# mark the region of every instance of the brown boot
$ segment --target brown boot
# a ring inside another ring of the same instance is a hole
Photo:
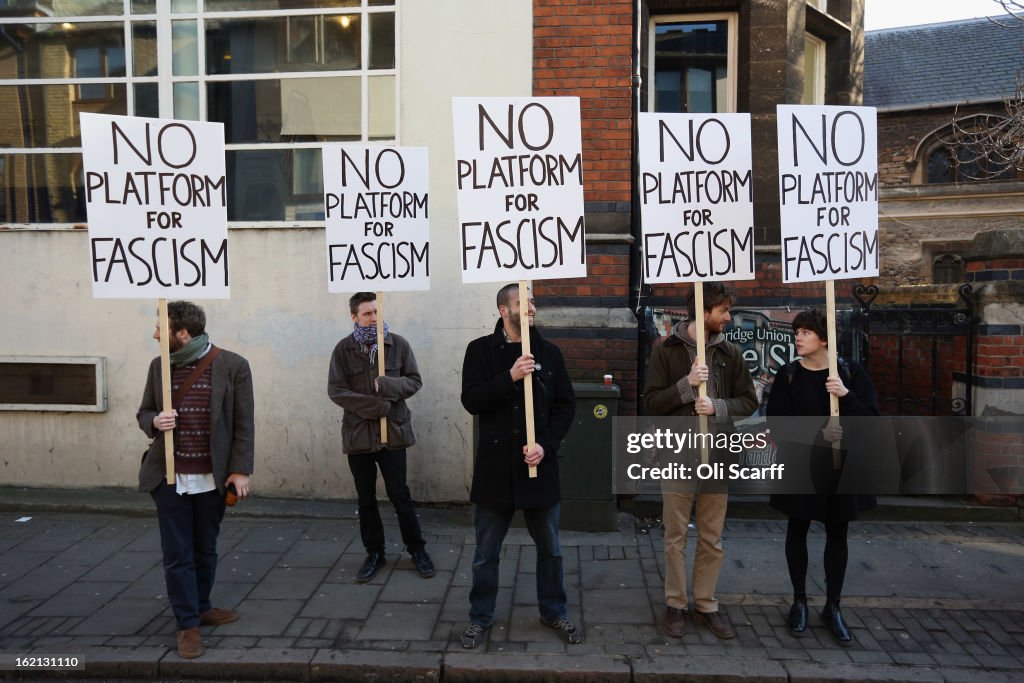
[[[201,656],[204,652],[199,626],[177,631],[177,652],[179,656],[185,659],[193,659]]]
[[[665,620],[663,626],[663,632],[667,635],[674,638],[681,638],[684,636],[686,627],[685,616],[686,612],[682,609],[667,606]]]
[[[695,610],[694,614],[698,621],[702,622],[717,637],[724,640],[735,638],[736,634],[732,626],[726,616],[717,611],[713,612],[700,612]]]
[[[236,622],[239,618],[239,613],[233,610],[221,608],[211,608],[200,615],[200,624],[203,626],[216,626]]]

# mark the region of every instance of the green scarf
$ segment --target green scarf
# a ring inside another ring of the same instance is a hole
[[[180,367],[189,365],[196,361],[203,353],[206,349],[209,342],[208,334],[204,333],[196,337],[193,337],[191,341],[179,350],[170,353],[170,361],[172,366]]]

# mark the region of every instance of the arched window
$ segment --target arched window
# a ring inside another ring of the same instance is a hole
[[[1024,179],[1024,174],[1006,160],[1011,156],[994,148],[987,133],[1003,119],[989,114],[976,114],[943,126],[926,135],[918,146],[915,154],[916,164],[914,182],[918,184],[956,183]]]
[[[964,274],[964,266],[962,258],[956,254],[944,253],[935,257],[933,261],[932,272],[934,284],[950,284],[962,282]]]

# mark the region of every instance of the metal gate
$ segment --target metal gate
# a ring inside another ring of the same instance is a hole
[[[853,322],[860,358],[869,371],[878,392],[882,413],[888,415],[970,416],[976,321],[972,285],[964,284],[958,288],[960,304],[946,304],[872,307],[880,289],[873,285],[854,286],[853,295],[861,307]]]

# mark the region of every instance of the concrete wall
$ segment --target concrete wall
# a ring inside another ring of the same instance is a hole
[[[422,372],[425,387],[410,403],[420,444],[410,450],[409,478],[416,499],[431,501],[467,500],[471,470],[471,421],[459,402],[463,350],[470,339],[490,331],[497,317],[493,296],[499,285],[462,286],[459,264],[450,97],[460,95],[529,96],[531,89],[532,12],[529,3],[508,3],[497,0],[404,2],[399,10],[401,145],[429,147],[431,174],[431,292],[387,294],[384,313],[392,329],[410,339]],[[89,277],[86,231],[0,230],[0,286],[4,324],[0,328],[0,355],[100,356],[107,357],[109,408],[105,413],[0,412],[0,482],[10,485],[77,487],[134,486],[139,459],[148,442],[134,421],[149,361],[159,350],[152,338],[156,301],[93,300]],[[257,413],[256,491],[265,495],[324,498],[355,496],[340,439],[341,410],[326,398],[327,361],[336,342],[352,330],[346,297],[327,294],[323,229],[231,229],[232,300],[204,302],[212,341],[246,356],[253,366]]]

